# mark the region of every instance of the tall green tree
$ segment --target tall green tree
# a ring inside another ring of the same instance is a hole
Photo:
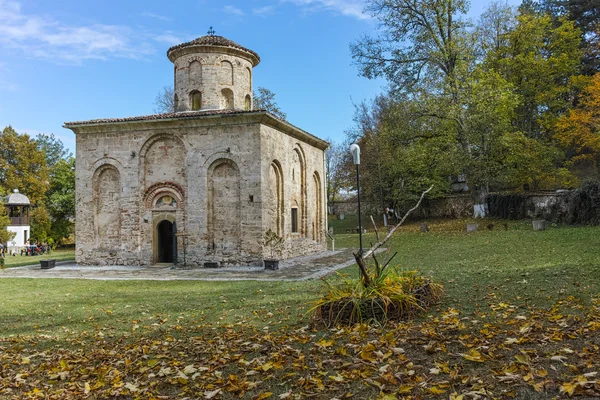
[[[582,51],[579,47],[580,33],[572,21],[561,18],[556,25],[548,14],[521,12],[517,17],[517,25],[506,36],[506,42],[495,51],[488,53],[485,63],[486,69],[498,71],[505,80],[513,85],[515,93],[519,95],[520,101],[513,124],[517,130],[534,139],[549,140],[552,136],[552,127],[557,117],[567,112],[572,103],[573,95],[577,88],[573,86],[573,79],[579,72]]]
[[[331,140],[328,140],[331,144],[326,153],[326,162],[327,200],[328,206],[333,206],[340,198],[341,191],[348,188],[348,172],[345,168],[345,158],[347,158],[348,150],[346,145],[341,143],[336,143]]]
[[[452,154],[458,145],[464,153],[468,153],[470,146],[467,135],[464,102],[464,82],[474,64],[475,55],[473,37],[467,30],[468,23],[464,18],[468,4],[464,1],[443,0],[439,1],[391,0],[371,0],[365,9],[379,21],[381,26],[378,37],[365,36],[350,46],[351,52],[361,74],[368,78],[384,77],[389,83],[391,88],[390,95],[398,102],[417,102],[419,107],[410,107],[412,119],[419,120],[415,127],[424,127],[426,137],[433,135],[437,139],[436,143],[445,142]],[[421,139],[424,134],[417,128],[408,131]],[[378,170],[383,176],[386,168],[376,160]],[[370,140],[374,144],[378,142],[363,126],[359,129],[372,136]],[[380,179],[375,181],[382,187],[390,185]],[[422,140],[410,143],[424,145]],[[385,148],[377,144],[376,148]]]
[[[283,112],[275,100],[275,93],[268,89],[263,87],[258,87],[257,92],[253,92],[253,109],[258,110],[264,110],[268,111],[279,118],[283,120],[287,120],[287,114]]]
[[[516,27],[516,8],[509,6],[506,2],[498,1],[494,1],[484,10],[479,19],[475,32],[476,38],[476,42],[478,46],[478,57],[485,59],[486,55],[491,52],[497,52],[502,48],[508,46],[508,34]]]
[[[46,162],[51,174],[53,169],[57,162],[64,159],[71,157],[72,155],[69,150],[65,148],[63,143],[52,133],[50,134],[38,134],[35,140],[37,143],[40,150],[44,153]]]
[[[600,71],[600,3],[596,0],[540,0],[538,1],[529,1],[528,9],[531,11],[548,14],[558,21],[562,18],[567,18],[575,23],[581,34],[581,47],[583,51],[582,64],[582,73],[586,75],[590,76]]]
[[[6,213],[6,209],[4,205],[0,198],[0,243],[6,243],[14,237],[15,233],[7,231],[7,228],[10,224],[10,220]]]
[[[528,186],[540,188],[551,187],[564,181],[564,170],[560,169],[561,154],[551,142],[545,141],[521,128],[525,124],[518,124],[521,110],[529,101],[518,82],[511,81],[503,69],[506,50],[518,43],[511,40],[520,23],[515,17],[515,11],[504,4],[494,4],[483,15],[476,29],[471,29],[462,17],[467,8],[465,2],[412,0],[372,0],[366,8],[381,22],[380,36],[366,37],[351,45],[352,53],[362,75],[368,78],[385,77],[390,84],[391,92],[377,99],[371,107],[363,105],[357,109],[353,139],[363,146],[364,164],[368,165],[365,192],[375,201],[389,202],[416,195],[433,182],[437,191],[429,194],[440,195],[449,189],[448,180],[450,176],[465,175],[476,200],[482,201],[489,190]],[[545,107],[559,108],[551,101],[552,96],[564,96],[566,92],[555,91],[542,98],[546,101],[537,111],[543,113]],[[553,48],[553,62],[572,53]],[[535,49],[538,57],[548,57],[543,48]],[[559,28],[555,35],[576,31]],[[565,75],[567,82],[573,73],[570,69]],[[568,48],[578,50],[574,40]],[[544,46],[546,36],[535,46]],[[563,44],[560,40],[553,40],[552,45]],[[538,124],[539,114],[532,117]]]
[[[59,242],[63,239],[69,237],[73,232],[73,224],[75,216],[75,158],[70,157],[67,159],[60,159],[55,165],[52,171],[49,189],[46,194],[46,206],[50,219],[50,231],[49,236],[52,237],[54,242]]]
[[[31,210],[30,214],[31,240],[39,242],[47,242],[51,234],[51,221],[45,206],[41,205]]]
[[[48,187],[49,175],[49,171],[44,152],[39,148],[39,144],[27,134],[18,134],[11,126],[7,126],[0,134],[0,188],[5,193],[9,193],[14,189],[18,189],[30,199],[31,203],[35,205],[44,201],[44,196]]]

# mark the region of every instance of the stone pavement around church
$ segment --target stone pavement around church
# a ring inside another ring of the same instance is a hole
[[[315,254],[280,261],[279,270],[267,271],[262,266],[250,267],[229,267],[212,269],[204,268],[187,269],[170,265],[160,265],[149,267],[115,266],[80,266],[71,262],[62,263],[54,268],[42,270],[39,265],[22,267],[8,268],[0,271],[0,278],[52,278],[75,279],[110,280],[219,280],[223,281],[234,280],[285,281],[296,281],[320,278],[342,268],[355,264],[353,249],[343,249],[334,251],[327,251]]]

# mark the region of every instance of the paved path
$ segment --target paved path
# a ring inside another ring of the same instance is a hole
[[[213,269],[200,268],[186,269],[169,266],[136,267],[132,266],[80,266],[74,263],[62,263],[51,269],[42,270],[39,265],[22,267],[8,268],[0,271],[0,278],[53,278],[76,279],[111,280],[248,280],[273,281],[298,281],[318,278],[355,263],[351,248],[332,251],[328,251],[311,255],[280,261],[280,269],[276,271],[266,271],[262,266],[250,267],[229,267]]]

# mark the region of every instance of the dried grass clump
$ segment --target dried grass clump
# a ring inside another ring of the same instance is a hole
[[[370,283],[367,287],[361,279],[344,279],[341,283],[334,285],[326,281],[327,290],[323,297],[315,302],[313,309],[316,320],[328,327],[339,325],[353,325],[359,323],[373,323],[383,325],[390,321],[398,321],[407,319],[418,313],[426,310],[429,306],[438,302],[443,292],[441,285],[433,282],[414,271],[401,272],[396,268],[390,268],[378,276],[373,271]]]

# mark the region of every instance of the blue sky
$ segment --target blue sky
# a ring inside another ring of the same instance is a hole
[[[0,129],[11,124],[19,133],[54,133],[74,152],[75,136],[61,126],[65,121],[153,114],[154,99],[162,87],[173,84],[172,65],[165,55],[168,47],[205,35],[211,25],[221,35],[255,51],[261,56],[261,62],[254,70],[254,87],[263,86],[273,91],[279,104],[291,123],[320,137],[340,141],[344,140],[344,131],[352,126],[353,104],[372,97],[381,92],[384,83],[359,77],[350,57],[349,44],[364,34],[375,32],[378,23],[362,13],[364,2],[360,0],[264,0],[226,1],[190,0],[167,1],[161,0],[95,1],[79,0],[0,0]],[[473,1],[469,16],[476,18],[490,1]],[[519,0],[509,0],[509,4],[519,4]]]

